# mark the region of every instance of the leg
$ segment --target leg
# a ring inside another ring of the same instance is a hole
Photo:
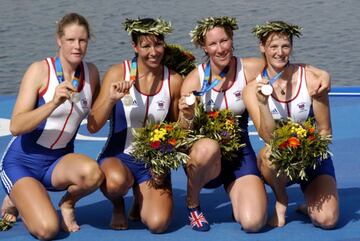
[[[201,211],[199,198],[202,187],[210,181],[214,179],[220,175],[221,169],[221,153],[220,148],[217,142],[208,138],[204,138],[199,140],[193,144],[190,153],[190,158],[188,161],[186,169],[188,178],[187,187],[187,206],[189,210],[189,214],[190,224],[192,228],[197,231],[207,231],[211,228],[205,217]]]
[[[308,215],[309,215],[314,225],[320,227],[324,229],[329,229],[334,228],[336,224],[339,216],[339,209],[338,194],[335,180],[332,176],[328,175],[320,175],[310,183],[305,190],[305,196],[307,208]]]
[[[133,189],[133,202],[130,210],[128,215],[128,219],[132,221],[140,221],[141,219],[140,212],[139,201],[135,190],[137,190],[139,188],[137,184]]]
[[[105,196],[112,202],[113,206],[112,218],[111,220],[110,227],[113,229],[119,229],[123,230],[128,228],[128,222],[125,213],[125,209],[123,196],[127,194],[128,191],[131,187],[133,185],[134,179],[129,169],[118,159],[114,157],[105,159],[101,165],[101,168],[105,175],[105,182],[102,184],[101,189]]]
[[[269,160],[270,152],[269,148],[265,146],[259,153],[258,158],[258,165],[259,169],[265,180],[271,187],[274,193],[276,200],[275,208],[273,216],[269,219],[268,224],[274,227],[281,227],[285,225],[285,219],[286,211],[288,204],[288,197],[286,191],[287,178],[281,174],[278,178],[276,175],[276,171],[272,168]]]
[[[6,195],[3,200],[1,210],[1,216],[2,216],[4,220],[6,220],[10,222],[16,222],[17,217],[18,215],[18,211],[8,195]]]
[[[201,189],[206,183],[215,178],[220,174],[221,168],[221,157],[220,148],[217,142],[208,138],[204,138],[197,141],[192,147],[190,153],[190,158],[187,164],[187,174],[188,178],[187,189],[187,207],[192,208],[199,206],[199,196]]]
[[[42,184],[36,180],[30,177],[24,177],[17,181],[13,187],[10,196],[11,199],[17,208],[19,212],[26,227],[32,235],[36,236],[39,240],[49,240],[55,237],[59,230],[59,222],[57,214],[55,209],[52,205],[51,201],[47,192]]]
[[[75,219],[75,204],[78,200],[96,190],[100,185],[103,180],[103,175],[95,160],[80,154],[71,153],[64,156],[56,165],[51,176],[51,182],[54,188],[59,189],[67,189],[67,193],[63,197],[59,204],[61,211],[63,220],[62,221],[62,226],[65,231],[74,232],[79,230],[79,227]]]
[[[231,201],[233,209],[234,216],[237,222],[241,224],[243,229],[247,232],[257,232],[265,225],[267,216],[267,198],[266,193],[263,182],[258,176],[254,175],[246,175],[237,179],[232,183],[228,186],[228,191]]]
[[[138,198],[140,214],[142,222],[145,224],[152,233],[160,233],[165,232],[169,225],[171,220],[172,215],[173,203],[171,187],[163,189],[156,189],[150,184],[150,180],[139,184],[135,189],[135,195]]]

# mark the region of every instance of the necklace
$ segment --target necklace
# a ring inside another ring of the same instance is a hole
[[[285,89],[286,91],[286,87],[284,88],[280,86],[280,84],[277,85],[279,86],[281,95],[285,95],[286,94]]]

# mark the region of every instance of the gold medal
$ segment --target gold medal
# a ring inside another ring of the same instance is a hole
[[[126,106],[131,106],[133,102],[133,99],[131,95],[130,94],[126,94],[122,99],[123,104]]]

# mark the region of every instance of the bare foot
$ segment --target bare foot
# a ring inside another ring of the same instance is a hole
[[[272,217],[268,220],[267,224],[273,227],[283,227],[285,224],[285,216],[287,207],[279,202],[276,202],[275,207],[274,213]]]
[[[18,212],[15,206],[12,202],[8,195],[6,195],[3,200],[3,201],[1,209],[1,215],[3,219],[9,222],[16,222],[17,216],[18,216]]]
[[[131,208],[129,212],[128,219],[131,221],[140,221],[141,219],[140,212],[140,208],[138,202],[134,200],[134,201]]]
[[[295,211],[300,213],[306,216],[310,216],[308,214],[308,212],[306,204],[301,204],[297,206],[295,210]]]
[[[67,192],[63,197],[60,202],[59,205],[61,211],[62,217],[61,226],[64,231],[69,232],[75,232],[80,230],[80,228],[75,219],[75,209],[73,203],[72,205],[69,199],[69,193]]]
[[[111,221],[110,226],[112,229],[120,230],[124,230],[128,229],[128,222],[125,213],[124,199],[122,197],[119,205],[118,203],[118,206],[113,208],[112,217]]]

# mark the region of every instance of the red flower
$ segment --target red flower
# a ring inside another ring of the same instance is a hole
[[[208,111],[208,116],[213,119],[217,118],[218,114],[218,112],[216,111],[210,111],[209,113]]]
[[[155,149],[159,149],[161,145],[161,142],[159,141],[153,141],[153,143],[152,141],[150,145],[151,147],[151,148]]]
[[[288,143],[289,142],[285,141],[279,145],[279,148],[283,150],[284,149],[288,147]]]
[[[174,138],[172,138],[168,140],[168,143],[172,145],[173,146],[177,145],[176,144],[176,139]]]
[[[307,139],[310,141],[312,141],[316,139],[317,138],[313,135],[310,135]]]
[[[300,146],[300,140],[296,137],[290,137],[287,141],[289,146],[293,148],[296,148]]]

